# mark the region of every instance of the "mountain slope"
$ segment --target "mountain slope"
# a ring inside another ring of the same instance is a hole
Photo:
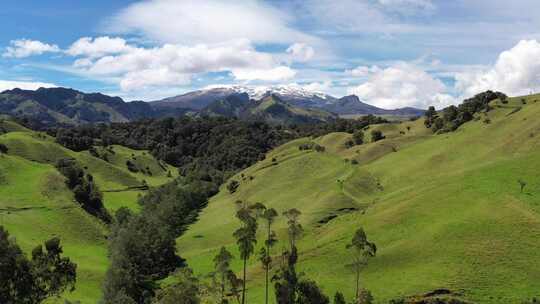
[[[40,123],[46,125],[59,124],[69,124],[73,125],[87,123],[112,122],[123,122],[145,117],[153,116],[153,110],[147,103],[141,102],[135,102],[127,103],[118,97],[112,97],[98,93],[86,94],[72,89],[60,88],[41,88],[34,91],[17,89],[2,92],[0,95],[0,112],[4,114],[8,114],[21,117],[27,117]]]
[[[246,120],[263,121],[278,124],[299,124],[323,122],[333,120],[338,117],[334,114],[320,109],[310,108],[302,108],[294,106],[282,100],[276,95],[270,95],[258,101],[250,100],[247,94],[234,94],[229,96],[222,100],[215,101],[200,111],[198,115],[205,116],[217,116],[234,117]]]
[[[322,93],[309,91],[297,85],[281,85],[268,87],[232,86],[216,87],[192,92],[158,101],[150,102],[155,109],[189,109],[198,111],[210,106],[214,101],[225,100],[228,96],[242,94],[247,94],[250,99],[258,101],[267,97],[273,95],[295,107],[306,109],[318,108],[322,110],[331,112],[342,115],[366,115],[370,114],[379,115],[416,116],[422,115],[424,111],[420,109],[410,108],[387,110],[375,107],[362,102],[354,95],[338,98]]]
[[[108,264],[106,236],[109,230],[96,218],[85,212],[74,199],[73,193],[65,186],[65,179],[53,166],[59,158],[74,158],[88,173],[92,174],[96,183],[104,193],[104,205],[111,213],[123,206],[138,210],[137,198],[146,192],[139,189],[125,189],[134,186],[141,186],[144,179],[148,185],[160,185],[171,180],[167,175],[169,171],[177,177],[177,170],[156,160],[147,151],[138,151],[119,146],[112,146],[107,149],[97,148],[100,157],[96,157],[87,152],[74,152],[55,143],[54,139],[40,132],[33,132],[7,120],[0,120],[0,130],[8,133],[0,134],[0,143],[8,147],[8,154],[0,154],[0,223],[17,239],[17,243],[28,253],[37,245],[55,236],[60,237],[65,254],[78,265],[76,290],[72,293],[66,293],[65,297],[80,301],[85,304],[97,303],[101,296],[101,287]],[[128,160],[146,172],[131,172],[125,164]],[[63,303],[62,298],[52,302]],[[105,154],[108,161],[102,160]]]
[[[379,248],[377,255],[362,273],[361,284],[372,291],[377,303],[387,303],[390,299],[429,292],[441,288],[449,289],[476,303],[517,303],[537,295],[540,288],[540,252],[536,249],[540,232],[540,207],[537,203],[540,159],[540,124],[536,118],[540,115],[540,96],[525,97],[527,105],[521,105],[521,98],[513,98],[508,105],[492,102],[494,110],[477,115],[478,119],[465,124],[453,133],[434,135],[423,126],[423,120],[370,127],[381,130],[386,136],[384,140],[347,149],[343,145],[350,135],[338,132],[315,140],[326,148],[326,152],[302,151],[297,148],[309,139],[293,141],[271,152],[266,159],[232,178],[241,182],[237,192],[231,195],[225,188],[212,199],[200,218],[178,242],[178,249],[198,273],[212,272],[212,258],[223,244],[238,255],[232,232],[240,225],[234,217],[236,199],[263,203],[281,212],[294,206],[303,212],[301,221],[307,232],[300,244],[300,268],[307,276],[319,281],[328,295],[339,289],[351,297],[354,283],[345,246],[358,226],[363,226],[369,237]],[[258,261],[251,258],[248,287],[250,302],[261,302],[263,295],[263,272]],[[282,217],[275,225],[282,243],[286,237],[285,222]],[[523,194],[519,188],[518,179],[528,182]],[[344,159],[356,159],[361,165],[354,165]],[[237,258],[233,267],[239,271],[240,264]],[[279,253],[283,243],[274,248]]]

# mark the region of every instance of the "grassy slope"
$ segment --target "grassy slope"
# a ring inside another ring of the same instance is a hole
[[[53,138],[23,128],[9,121],[5,121],[0,124],[8,133],[0,135],[0,142],[9,147],[8,155],[0,155],[0,225],[5,225],[9,232],[16,237],[19,244],[28,252],[36,245],[54,236],[60,236],[66,255],[78,264],[78,281],[75,292],[66,297],[79,300],[83,303],[96,303],[101,296],[101,283],[108,265],[106,243],[107,228],[93,217],[86,214],[76,203],[71,192],[65,187],[64,178],[54,169],[54,163],[60,158],[69,157],[76,158],[94,177],[101,190],[112,190],[141,185],[143,178],[150,185],[159,185],[169,180],[165,173],[169,170],[174,174],[178,174],[174,168],[167,166],[165,171],[146,151],[137,151],[119,146],[112,147],[116,154],[109,157],[110,163],[94,157],[87,152],[74,152],[64,148],[54,142]],[[104,192],[104,204],[112,212],[123,205],[137,210],[137,196],[144,191]],[[149,167],[153,176],[129,172],[125,164],[129,158],[141,167]]]
[[[511,114],[521,104],[520,99],[513,99],[510,104],[487,113],[492,122],[485,125],[483,113],[480,120],[468,123],[454,133],[432,136],[423,126],[421,121],[371,127],[382,129],[388,139],[345,150],[342,145],[350,135],[335,133],[316,140],[327,147],[327,153],[300,152],[297,147],[305,139],[289,143],[273,151],[265,160],[244,171],[244,176],[253,178],[242,180],[238,193],[231,195],[224,189],[212,199],[200,218],[178,242],[179,251],[199,274],[212,271],[212,256],[224,244],[238,256],[231,233],[239,224],[234,218],[234,202],[238,199],[264,203],[281,211],[294,206],[304,213],[303,222],[307,232],[299,247],[302,253],[300,265],[309,277],[318,280],[329,295],[339,289],[352,297],[353,285],[345,247],[356,227],[363,226],[370,237],[379,247],[378,255],[363,272],[362,283],[374,293],[378,303],[385,303],[391,298],[428,292],[440,287],[462,292],[465,298],[480,303],[517,303],[538,294],[540,289],[540,253],[536,248],[540,234],[539,197],[540,135],[540,103],[534,102],[539,96],[531,96],[522,110]],[[253,304],[262,300],[262,271],[257,261],[252,257],[250,271],[249,296]],[[285,238],[285,224],[282,218],[276,225],[280,237]],[[528,182],[525,193],[519,193],[518,178]],[[340,215],[324,225],[318,222],[334,215]],[[360,165],[351,165],[346,159],[358,159]],[[359,212],[345,212],[343,208],[357,208]],[[278,165],[270,164],[273,157],[277,159]],[[239,260],[234,266],[239,270]]]

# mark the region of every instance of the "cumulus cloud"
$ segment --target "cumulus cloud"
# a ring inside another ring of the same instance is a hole
[[[510,95],[523,95],[528,94],[532,91],[536,92],[540,91],[540,43],[535,40],[522,40],[512,48],[500,54],[495,64],[489,69],[482,71],[475,71],[459,73],[456,76],[456,89],[466,97],[469,97],[477,93],[487,90],[498,90]]]
[[[413,64],[404,62],[400,62],[386,68],[373,67],[368,69],[367,81],[355,87],[349,88],[349,94],[354,94],[373,105],[388,109],[410,106],[421,108],[426,108],[432,105],[438,108],[446,106],[455,102],[453,97],[446,93],[447,88],[440,80],[433,77],[421,68]]]
[[[304,43],[294,43],[288,48],[287,48],[286,52],[291,56],[294,61],[305,62],[309,61],[314,55],[315,51],[314,51],[313,47],[310,46]]]
[[[36,55],[40,55],[47,52],[60,52],[59,46],[44,43],[40,41],[35,40],[21,39],[10,41],[10,46],[8,46],[2,56],[6,58],[23,58],[32,56]]]
[[[260,80],[265,81],[274,82],[292,79],[296,75],[296,71],[286,66],[279,66],[274,68],[268,69],[233,69],[231,73],[237,80],[247,80],[245,81]]]
[[[0,92],[17,88],[28,90],[35,90],[41,87],[48,88],[53,87],[57,87],[57,85],[50,83],[41,82],[21,81],[16,81],[0,80]]]
[[[71,45],[66,52],[68,54],[72,56],[79,56],[98,57],[103,56],[109,54],[115,54],[128,52],[133,50],[133,47],[129,46],[124,39],[115,37],[116,38],[111,38],[107,36],[102,37],[93,38],[89,37],[85,37],[81,38]]]
[[[281,65],[271,54],[257,51],[248,40],[238,40],[214,45],[200,44],[192,46],[173,44],[166,44],[160,47],[146,48],[128,45],[123,41],[108,37],[104,39],[87,39],[81,44],[73,44],[86,46],[77,48],[80,52],[71,53],[86,55],[76,60],[73,64],[73,68],[84,74],[97,77],[114,77],[120,79],[119,83],[122,90],[128,91],[143,87],[184,85],[189,84],[193,75],[213,72],[230,72],[235,79],[245,81],[257,80],[274,81],[285,80],[293,77],[297,73],[289,67]],[[115,41],[116,48],[106,48],[101,41]],[[100,47],[94,45],[97,41]]]
[[[256,43],[283,43],[314,40],[315,38],[289,27],[292,17],[262,1],[254,0],[239,1],[211,0],[204,1],[196,0],[177,1],[173,0],[151,0],[138,2],[129,6],[111,19],[106,26],[109,31],[120,33],[131,33],[142,34],[151,39],[167,43],[216,43],[229,40],[242,39],[248,39]]]

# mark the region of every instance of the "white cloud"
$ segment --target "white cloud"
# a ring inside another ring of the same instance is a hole
[[[489,89],[494,90],[498,90],[510,95],[521,95],[528,94],[532,91],[536,92],[540,91],[540,43],[535,40],[522,40],[512,48],[499,54],[496,64],[487,70],[458,73],[456,76],[456,89],[466,97],[470,96]]]
[[[128,52],[133,50],[133,47],[129,46],[124,39],[120,38],[111,38],[107,36],[93,38],[89,37],[85,37],[81,38],[71,45],[67,51],[66,49],[66,53],[72,56],[79,56],[98,57],[103,56],[109,54],[115,54]]]
[[[2,56],[6,58],[23,58],[35,55],[40,55],[47,52],[60,52],[59,46],[44,43],[36,40],[19,39],[10,41],[10,46],[6,48],[6,49]]]
[[[256,43],[284,43],[298,41],[307,41],[316,39],[289,27],[292,17],[262,1],[254,0],[237,1],[215,0],[187,0],[183,1],[171,0],[152,0],[135,3],[129,6],[111,19],[106,26],[108,30],[117,33],[133,33],[142,34],[151,39],[167,43],[216,43],[224,41],[239,39],[248,39]]]
[[[354,94],[371,104],[383,108],[390,109],[411,106],[421,108],[426,108],[432,105],[438,108],[446,106],[455,102],[453,98],[446,93],[446,87],[440,80],[433,77],[424,70],[413,64],[404,62],[400,62],[389,67],[383,69],[376,67],[371,68],[369,72],[367,81],[356,87],[348,89],[349,94]]]
[[[331,81],[325,81],[321,82],[313,82],[305,84],[304,83],[301,87],[306,90],[312,92],[325,93],[329,91],[331,89],[332,83]]]
[[[346,74],[348,74],[355,77],[366,77],[371,73],[375,73],[381,70],[380,69],[378,66],[370,66],[372,67],[364,66],[359,66],[355,68],[350,70],[346,70]]]
[[[296,75],[296,71],[286,66],[280,66],[270,69],[233,69],[232,73],[236,80],[245,80],[247,81],[258,80],[274,82],[287,80],[291,79]]]
[[[57,85],[50,83],[41,82],[21,81],[16,81],[0,80],[0,92],[13,89],[18,88],[26,90],[35,90],[41,87],[48,88],[53,87],[57,87]]]
[[[282,65],[270,54],[257,51],[248,40],[236,40],[225,43],[211,45],[203,44],[188,46],[173,44],[166,44],[160,47],[148,48],[129,46],[122,48],[120,53],[107,55],[96,58],[90,57],[96,55],[100,51],[90,51],[86,53],[89,57],[79,58],[73,64],[73,68],[83,74],[96,77],[118,77],[121,89],[126,91],[134,90],[139,87],[188,85],[194,75],[212,72],[229,72],[238,80],[249,81],[254,80],[277,81],[293,78],[296,72],[290,68]],[[96,38],[94,42],[100,39]]]
[[[306,62],[310,60],[314,55],[315,53],[313,47],[310,46],[304,43],[294,43],[288,48],[287,48],[286,52],[291,55],[292,59],[295,61],[302,62]]]

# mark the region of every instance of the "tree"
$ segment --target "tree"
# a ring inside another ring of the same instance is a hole
[[[8,147],[5,145],[0,143],[0,154],[7,154],[8,150]]]
[[[309,280],[301,280],[298,285],[298,295],[297,304],[328,304],[330,303],[329,299],[322,291],[315,281]]]
[[[32,252],[32,260],[29,260],[16,243],[15,240],[9,237],[9,233],[0,225],[0,303],[40,303],[50,297],[59,295],[67,290],[71,291],[75,290],[76,274],[76,269],[77,265],[71,262],[69,258],[62,256],[63,251],[58,238],[53,238],[44,243],[45,251],[42,245],[37,246]]]
[[[372,304],[374,299],[370,291],[365,289],[361,289],[359,293],[359,298],[358,296],[357,304]]]
[[[229,270],[227,274],[227,278],[228,282],[230,285],[231,289],[230,291],[232,296],[236,299],[238,304],[242,303],[241,302],[241,289],[240,289],[243,285],[243,281],[237,277],[235,273],[231,270]]]
[[[334,297],[334,304],[346,304],[346,301],[343,294],[340,292],[336,292],[335,296]]]
[[[520,193],[523,193],[524,189],[525,188],[527,184],[524,180],[520,179],[519,178],[518,182],[520,186]]]
[[[227,279],[227,275],[230,270],[230,264],[233,257],[231,253],[223,246],[218,254],[214,258],[214,262],[216,274],[220,275],[220,298],[221,304],[226,303],[225,296],[225,292]]]
[[[227,185],[227,190],[228,190],[230,194],[232,194],[236,192],[239,186],[239,182],[235,180],[231,180]]]
[[[235,216],[241,221],[241,227],[236,230],[233,235],[236,238],[238,247],[239,247],[240,257],[243,261],[243,277],[242,300],[241,304],[245,304],[246,284],[246,275],[247,261],[254,251],[255,245],[257,241],[256,237],[257,227],[257,220],[255,216],[253,216],[252,211],[245,203],[241,202],[237,202],[238,208],[239,208]]]
[[[356,145],[360,145],[364,143],[364,132],[362,130],[358,130],[354,132],[353,137],[354,142]]]
[[[284,211],[283,215],[287,218],[289,242],[291,253],[296,246],[296,241],[302,236],[303,232],[303,228],[299,221],[299,217],[302,213],[298,210],[294,208]]]
[[[359,302],[360,296],[360,271],[367,263],[368,258],[375,257],[377,249],[375,244],[368,241],[366,234],[362,228],[356,229],[356,231],[350,243],[346,247],[352,251],[353,261],[352,266],[354,267],[356,274],[356,302]]]
[[[199,281],[193,276],[193,272],[188,268],[184,268],[172,275],[175,279],[176,283],[170,285],[158,291],[153,301],[156,304],[200,304],[199,292],[200,294]]]
[[[384,139],[385,137],[381,131],[379,130],[372,130],[371,133],[371,142],[375,142]]]
[[[272,225],[275,219],[278,215],[277,211],[272,208],[265,210],[261,217],[262,217],[265,222],[267,230],[266,233],[265,247],[261,248],[260,257],[261,262],[265,271],[265,303],[268,304],[269,275],[269,271],[271,267],[272,260],[271,255],[271,247],[273,247],[277,241],[276,234],[272,229]]]

